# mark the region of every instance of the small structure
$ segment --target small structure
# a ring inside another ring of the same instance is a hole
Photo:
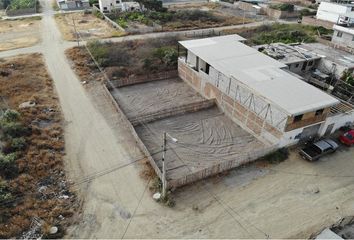
[[[259,138],[264,139],[280,147],[294,144],[301,140],[305,140],[314,135],[322,135],[326,132],[325,123],[332,107],[341,104],[339,100],[303,81],[297,75],[287,72],[288,66],[242,43],[243,38],[237,35],[224,36],[195,40],[181,41],[180,45],[187,50],[183,51],[179,59],[179,76],[190,84],[200,93],[208,99],[215,98],[218,104],[229,117],[238,124]]]
[[[254,47],[254,48],[287,65],[289,70],[294,73],[302,75],[312,70],[317,69],[323,73],[333,75],[339,79],[345,71],[354,71],[354,59],[353,55],[347,52],[319,43],[286,44],[280,43],[272,43],[274,44],[259,45]]]
[[[332,229],[327,228],[323,230],[315,239],[321,240],[322,239],[337,239],[339,240],[344,239],[338,235],[331,230]]]
[[[332,43],[336,45],[338,45],[345,48],[349,51],[353,53],[354,53],[354,27],[349,26],[349,27],[337,25],[334,25],[333,28],[334,32],[332,38]]]
[[[136,2],[130,1],[132,2],[124,2],[121,0],[99,0],[99,6],[100,10],[102,13],[106,13],[114,11],[131,11],[138,10],[140,9],[140,5]]]
[[[312,70],[316,66],[317,66],[322,57],[314,53],[304,49],[298,44],[291,44],[275,43],[271,44],[259,45],[255,47],[257,50],[283,63],[287,65],[290,71],[297,73],[306,72]]]
[[[86,9],[90,8],[89,0],[57,0],[57,3],[60,9],[65,11],[72,10],[79,10]]]

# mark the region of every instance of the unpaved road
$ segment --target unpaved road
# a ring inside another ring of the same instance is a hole
[[[119,167],[142,157],[126,127],[121,122],[119,116],[105,98],[102,89],[96,88],[92,91],[85,91],[65,58],[64,50],[67,46],[61,37],[53,18],[53,13],[50,9],[51,1],[43,1],[42,42],[38,49],[43,53],[57,90],[67,124],[65,130],[67,156],[66,163],[70,178],[79,183],[86,176],[90,176],[91,181],[78,185],[83,201],[82,218],[78,225],[72,226],[67,237],[76,238],[248,238],[264,238],[268,236],[274,238],[305,237],[333,223],[343,216],[354,214],[354,148],[334,154],[316,163],[305,162],[294,154],[288,161],[271,168],[260,168],[253,166],[230,172],[227,176],[207,180],[178,190],[175,195],[177,206],[171,210],[154,202],[149,191],[145,191],[147,181],[139,178],[140,164],[134,164],[121,168]],[[10,55],[5,52],[0,56]],[[11,53],[22,53],[15,51]]]

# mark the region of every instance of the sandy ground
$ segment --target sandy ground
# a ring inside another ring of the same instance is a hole
[[[0,51],[10,50],[12,49],[28,47],[32,46],[38,43],[40,40],[39,27],[40,29],[40,21],[35,18],[27,18],[29,19],[11,20],[0,20]]]
[[[122,108],[127,117],[130,118],[137,117],[162,110],[170,109],[171,107],[175,107],[204,100],[204,98],[195,91],[187,84],[180,79],[171,79],[167,80],[155,81],[123,87],[113,90],[112,94]]]
[[[81,12],[75,13],[59,14],[55,15],[55,19],[62,34],[64,39],[70,41],[76,41],[75,27],[74,29],[73,19],[74,19],[77,30],[82,38],[86,40],[90,39],[101,38],[105,38],[123,36],[124,32],[119,31],[110,26],[108,23],[103,20],[98,18],[91,14],[85,14]]]
[[[216,107],[211,108],[202,110],[192,113],[167,118],[142,125],[136,127],[137,132],[140,137],[157,163],[158,166],[162,168],[161,138],[165,131],[178,140],[177,144],[170,141],[166,153],[168,160],[166,165],[167,173],[167,179],[178,179],[184,177],[192,172],[196,172],[213,166],[220,163],[237,159],[241,162],[247,158],[247,154],[255,150],[260,150],[266,147],[265,145],[228,118]]]

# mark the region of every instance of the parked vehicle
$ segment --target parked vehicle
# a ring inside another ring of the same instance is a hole
[[[339,137],[339,140],[344,144],[349,146],[354,145],[354,130],[350,130],[346,132]]]
[[[324,139],[319,141],[318,141],[308,145],[300,150],[300,155],[305,159],[311,161],[315,161],[319,159],[321,157],[330,153],[331,153],[335,152],[338,148],[338,144],[334,141],[330,139]]]

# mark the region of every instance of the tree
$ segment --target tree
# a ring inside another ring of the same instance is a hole
[[[11,1],[12,0],[0,0],[0,9],[3,8],[1,9],[5,9],[10,5]]]

